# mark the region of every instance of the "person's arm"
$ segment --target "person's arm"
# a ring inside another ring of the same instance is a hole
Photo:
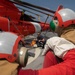
[[[69,41],[63,38],[59,37],[53,37],[49,39],[48,39],[46,43],[48,45],[46,46],[45,47],[43,56],[46,52],[48,48],[49,50],[49,48],[53,50],[54,54],[58,57],[61,58],[66,54],[68,50],[75,48],[75,45]]]

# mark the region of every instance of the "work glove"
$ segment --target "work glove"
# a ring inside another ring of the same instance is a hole
[[[44,49],[42,53],[42,55],[45,55],[48,50],[50,49],[47,43],[46,43],[44,47]]]

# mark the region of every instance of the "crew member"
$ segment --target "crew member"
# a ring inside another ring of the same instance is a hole
[[[59,7],[56,12],[53,19],[50,23],[50,27],[53,31],[57,33],[59,37],[53,37],[47,40],[44,50],[45,51],[41,54],[46,56],[45,57],[43,68],[38,70],[30,70],[32,69],[26,70],[20,70],[20,72],[18,72],[23,74],[21,75],[75,75],[75,12],[70,9],[66,8],[61,7],[63,8],[61,8]],[[56,56],[61,59],[63,60],[60,62],[57,60]]]
[[[46,42],[46,40],[42,34],[41,36],[41,32],[38,32],[37,35],[36,43],[38,47],[40,47],[44,48],[44,46]]]

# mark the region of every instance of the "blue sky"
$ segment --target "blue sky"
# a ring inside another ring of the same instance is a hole
[[[75,10],[75,0],[20,0],[23,1],[33,4],[47,8],[51,9],[52,10],[56,10],[59,5],[62,4],[65,8],[69,8],[73,10]],[[37,14],[39,14],[44,17],[41,17],[41,18],[44,22],[47,16],[43,14],[39,13]],[[48,19],[48,23],[49,21],[51,19]],[[33,11],[33,12],[38,13],[34,11]],[[31,11],[32,10],[28,9],[29,10]],[[28,12],[27,11],[27,13],[28,13]]]

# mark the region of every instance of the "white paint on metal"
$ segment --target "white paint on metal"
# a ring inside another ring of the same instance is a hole
[[[35,28],[35,32],[40,32],[41,31],[41,27],[39,23],[31,22],[34,26]]]

